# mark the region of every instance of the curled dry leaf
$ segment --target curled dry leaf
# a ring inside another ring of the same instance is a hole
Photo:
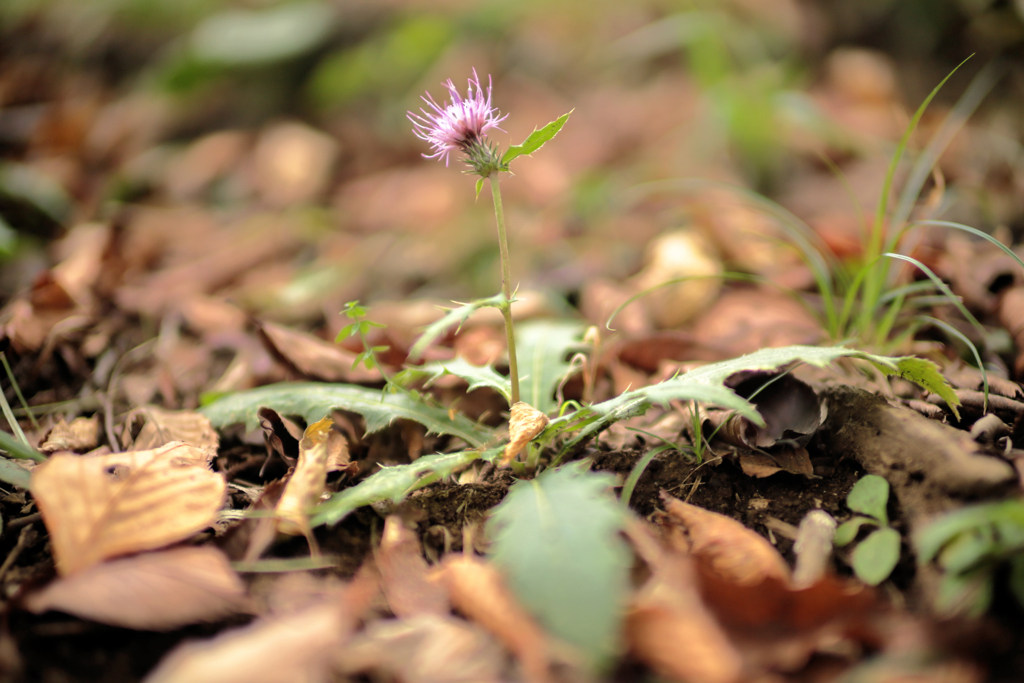
[[[97,447],[99,434],[99,422],[97,416],[88,418],[80,417],[73,420],[70,425],[62,419],[53,427],[43,444],[38,448],[41,452],[49,454],[59,451],[71,451],[84,452],[89,451]]]
[[[750,585],[758,583],[768,576],[788,582],[790,574],[789,567],[775,548],[763,537],[730,518],[684,502],[663,493],[662,495],[669,522],[681,525],[686,530],[690,553],[705,560],[710,567],[725,579],[741,585]]]
[[[509,429],[510,433],[510,441],[506,448],[501,462],[503,466],[511,462],[528,443],[548,425],[549,419],[544,413],[523,402],[519,401],[512,406]]]
[[[334,424],[330,417],[325,417],[307,427],[299,444],[298,461],[275,509],[278,520],[277,530],[289,534],[302,534],[312,539],[307,513],[319,500],[325,488],[327,471],[348,465],[348,447],[343,435],[332,428]]]
[[[31,488],[51,538],[58,573],[66,576],[114,556],[159,548],[182,540],[212,524],[223,502],[226,486],[223,476],[208,468],[209,452],[178,442],[153,450],[89,457],[57,454],[33,470]]]
[[[524,610],[510,593],[498,571],[493,566],[471,556],[461,555],[450,555],[444,560],[439,576],[440,580],[448,590],[453,606],[467,617],[495,635],[521,661],[525,679],[531,683],[550,681],[548,649],[550,639]]]
[[[381,574],[382,586],[392,612],[399,617],[411,617],[423,614],[445,616],[451,612],[447,593],[443,587],[428,579],[429,568],[421,553],[418,537],[406,527],[398,516],[391,515],[386,519],[377,560],[377,564]]]
[[[124,446],[127,450],[141,451],[158,448],[172,442],[180,441],[199,449],[208,450],[215,453],[219,444],[219,437],[211,425],[210,420],[198,412],[187,410],[168,410],[154,406],[144,406],[133,410],[126,419],[125,434],[123,438]],[[138,419],[144,420],[144,424],[134,440],[130,436],[131,426]]]
[[[142,554],[98,564],[70,576],[59,578],[25,598],[24,607],[35,613],[57,610],[102,623],[140,630],[169,630],[201,621],[212,621],[246,608],[248,602],[244,585],[221,552],[212,546],[178,548],[165,551]]]

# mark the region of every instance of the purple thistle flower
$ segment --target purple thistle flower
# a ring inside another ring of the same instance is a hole
[[[444,85],[450,91],[451,101],[442,108],[428,92],[422,98],[434,112],[421,109],[422,115],[408,112],[407,116],[414,126],[413,131],[415,135],[432,145],[432,153],[422,155],[427,158],[444,158],[447,167],[451,152],[464,151],[472,158],[486,146],[482,139],[490,128],[502,130],[499,125],[508,115],[498,117],[498,113],[491,105],[492,82],[489,75],[486,98],[474,67],[473,77],[469,79],[466,98],[461,97],[451,78]]]

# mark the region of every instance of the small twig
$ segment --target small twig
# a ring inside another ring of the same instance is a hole
[[[18,528],[42,520],[41,513],[36,512],[7,522],[6,527],[10,529]]]
[[[113,415],[113,402],[108,391],[107,393],[99,394],[104,414],[104,425],[106,434],[111,448],[114,453],[121,453],[120,445],[115,437]]]
[[[15,392],[34,429],[38,431],[40,427],[17,382],[13,373],[12,369],[4,352],[0,352],[0,361],[3,365],[7,375],[11,382]]]
[[[1024,403],[1002,396],[990,393],[988,397],[988,408],[995,411],[1011,412],[1018,416],[1024,414]],[[985,396],[983,392],[966,389],[956,389],[955,393],[960,400],[962,405],[980,410],[985,410]],[[939,405],[945,404],[944,400],[934,394],[927,397],[928,402]]]
[[[22,551],[28,547],[33,540],[34,531],[31,526],[26,526],[21,532],[15,545],[10,552],[2,565],[0,565],[0,582],[3,578],[17,559]]]

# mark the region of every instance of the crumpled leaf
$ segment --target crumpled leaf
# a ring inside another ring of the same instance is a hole
[[[219,437],[206,416],[191,410],[168,410],[155,406],[142,406],[131,411],[126,419],[126,433],[122,440],[126,449],[138,451],[155,449],[175,441],[183,442],[200,449],[205,449],[215,453],[219,445]],[[140,418],[145,420],[143,427],[133,441],[130,436],[131,426],[135,420]]]
[[[396,616],[404,618],[425,615],[447,616],[451,609],[447,593],[444,588],[427,578],[430,570],[422,555],[418,537],[406,527],[398,516],[392,515],[386,519],[376,562],[381,575],[381,584],[391,610]]]
[[[546,414],[521,401],[512,405],[509,428],[510,436],[510,441],[505,448],[501,463],[503,467],[514,459],[524,447],[548,425],[549,420]]]
[[[545,472],[535,479],[514,484],[503,502],[493,510],[487,530],[493,539],[494,561],[506,574],[517,597],[551,633],[578,647],[592,666],[598,667],[607,662],[619,649],[619,627],[625,604],[630,557],[627,548],[617,534],[623,523],[623,512],[608,492],[613,483],[610,475],[584,472],[576,464]]]
[[[663,493],[662,498],[670,520],[685,528],[690,553],[704,559],[711,568],[727,580],[740,585],[753,585],[769,577],[788,582],[790,575],[789,567],[775,548],[763,537],[731,518],[684,502]]]
[[[550,682],[548,645],[551,639],[525,611],[509,590],[498,570],[493,566],[472,555],[451,554],[444,559],[438,579],[448,589],[454,608],[496,636],[522,663],[525,679],[530,683],[545,683]]]
[[[159,548],[184,539],[212,524],[224,500],[226,484],[222,475],[209,470],[209,453],[177,441],[158,449],[88,457],[58,454],[32,471],[31,489],[50,535],[58,573],[67,576],[113,556]]]
[[[461,414],[451,415],[447,409],[427,403],[405,392],[392,394],[353,385],[310,383],[280,383],[226,396],[200,410],[218,427],[243,422],[248,430],[257,427],[257,408],[267,406],[284,415],[301,415],[309,424],[336,409],[354,411],[364,416],[368,434],[380,430],[399,417],[423,424],[430,433],[447,434],[459,437],[474,447],[481,447],[491,438],[492,432],[488,428],[474,423]]]
[[[81,417],[74,419],[69,426],[62,418],[52,429],[44,442],[39,447],[40,452],[49,454],[59,451],[71,451],[84,452],[94,449],[98,445],[99,431],[99,421],[96,415],[89,418]]]
[[[332,431],[333,422],[329,416],[307,426],[299,445],[298,461],[275,508],[278,519],[277,529],[283,533],[295,535],[301,534],[307,536],[313,546],[312,536],[308,517],[309,511],[319,500],[325,488],[330,444],[332,434],[336,434],[334,444],[343,444],[344,440],[340,434]]]
[[[36,613],[57,610],[102,623],[139,630],[169,630],[201,621],[212,621],[249,607],[245,586],[219,549],[207,545],[147,553],[94,565],[69,576],[59,578],[42,588],[27,595],[23,603],[25,608]]]

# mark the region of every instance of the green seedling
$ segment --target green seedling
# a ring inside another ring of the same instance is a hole
[[[833,541],[836,547],[845,547],[855,540],[863,526],[877,527],[868,536],[858,543],[852,554],[852,566],[856,575],[867,584],[874,586],[887,579],[900,559],[900,534],[890,526],[886,509],[889,495],[889,483],[878,475],[866,475],[854,485],[847,497],[847,506],[858,514],[838,527]]]
[[[939,613],[948,616],[961,615],[977,617],[985,613],[991,604],[997,571],[1009,563],[1009,587],[1019,603],[1024,607],[1024,500],[1010,500],[969,506],[942,516],[917,535],[914,541],[919,563],[923,566],[934,561],[944,571],[934,606]]]
[[[344,316],[353,321],[345,326],[334,339],[337,344],[349,337],[358,337],[362,345],[363,350],[356,356],[351,367],[355,369],[361,362],[366,369],[378,369],[388,384],[392,384],[391,379],[377,358],[377,354],[389,350],[389,346],[371,346],[368,341],[367,336],[373,328],[382,329],[387,325],[363,319],[367,316],[367,309],[359,305],[359,301],[349,301],[341,312]]]

